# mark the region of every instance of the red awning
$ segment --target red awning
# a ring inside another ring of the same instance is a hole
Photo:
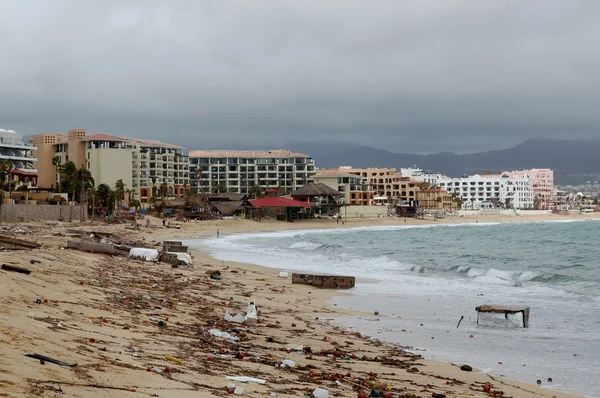
[[[280,197],[266,197],[264,198],[250,201],[253,207],[297,207],[310,208],[314,206],[311,203],[303,202],[291,199]]]

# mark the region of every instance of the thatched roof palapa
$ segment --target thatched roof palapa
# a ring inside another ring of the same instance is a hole
[[[343,194],[323,183],[308,183],[291,193],[291,197],[304,196],[318,196],[327,197],[325,196],[339,197],[343,196]]]

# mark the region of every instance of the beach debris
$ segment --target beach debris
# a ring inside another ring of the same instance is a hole
[[[542,381],[538,379],[537,382],[538,385],[541,385],[542,383]]]
[[[459,327],[461,323],[464,318],[464,316],[461,316],[461,317],[458,322],[456,328],[457,328]]]
[[[30,264],[35,265],[37,263],[42,263],[38,260],[32,259],[29,261]]]
[[[236,343],[239,341],[239,337],[233,336],[227,332],[223,332],[217,329],[209,329],[209,334],[215,337],[222,338],[231,342]]]
[[[45,362],[53,363],[62,366],[70,367],[74,367],[77,366],[77,363],[73,364],[71,364],[45,356],[38,354],[27,354],[24,356],[40,360],[40,364],[45,364]]]
[[[350,289],[355,287],[355,277],[351,276],[322,275],[300,274],[296,273],[292,273],[292,284],[302,284],[311,285],[319,288],[338,289]]]
[[[374,314],[374,315],[378,316],[376,315],[379,315],[379,311],[375,311]]]
[[[445,394],[437,393],[432,393],[432,398],[446,398],[446,395]]]
[[[459,368],[463,371],[471,372],[474,369],[471,366],[467,365],[463,365]]]
[[[13,250],[36,249],[41,247],[40,244],[23,240],[10,237],[4,235],[0,235],[0,244],[4,250]]]
[[[30,318],[34,319],[35,317],[35,313],[33,312],[29,312],[27,316]]]
[[[314,398],[328,398],[329,396],[329,391],[325,389],[320,388],[316,388],[312,393]]]
[[[296,367],[296,362],[292,360],[286,359],[284,359],[281,364],[282,369],[283,368],[288,367],[292,368]]]
[[[240,376],[226,376],[227,380],[242,382],[242,383],[253,382],[259,384],[265,384],[267,380],[252,377]]]
[[[185,361],[177,358],[173,356],[166,354],[168,355],[164,355],[164,359],[172,361],[180,364],[181,365],[185,365]]]
[[[221,272],[217,270],[218,271],[207,271],[206,274],[209,274],[210,279],[217,280],[221,280]]]
[[[159,255],[158,250],[154,249],[140,248],[131,248],[127,257],[131,259],[135,259],[147,261],[154,261],[158,259]]]
[[[248,304],[247,309],[247,314],[245,318],[245,324],[249,326],[253,326],[257,324],[258,320],[258,313],[257,308],[254,301]]]
[[[242,395],[245,391],[246,390],[242,387],[237,386],[237,388],[236,386],[233,392],[234,395]]]
[[[280,271],[282,272],[279,272],[279,277],[282,278],[287,278],[289,277],[289,273],[284,271]]]
[[[227,321],[237,323],[241,323],[245,321],[246,319],[246,317],[244,315],[240,314],[233,316],[228,312],[225,313],[224,320]]]
[[[553,380],[552,378],[548,378],[547,380],[550,384],[551,382],[552,384]]]
[[[4,264],[2,264],[1,269],[3,270],[20,273],[28,275],[31,273],[31,270],[22,267]]]

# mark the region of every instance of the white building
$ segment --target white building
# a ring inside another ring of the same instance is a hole
[[[518,175],[508,172],[497,175],[482,175],[464,176],[460,178],[452,178],[444,176],[438,180],[437,185],[449,192],[454,193],[460,196],[463,202],[462,209],[479,209],[499,206],[508,208],[519,209],[533,209],[533,196],[531,183],[528,176]]]
[[[287,150],[253,151],[193,150],[189,152],[190,166],[190,183],[193,193],[214,192],[220,190],[246,194],[251,193],[252,186],[258,186],[263,189],[278,188],[290,193],[309,182],[313,182],[312,176],[316,173],[314,160],[305,154],[292,152]]]
[[[33,164],[37,159],[32,155],[32,151],[36,149],[36,147],[24,143],[21,136],[11,130],[0,129],[0,162],[5,163],[5,181],[2,181],[3,184],[10,182],[13,189],[23,185],[29,188],[36,186],[37,176],[37,170]]]
[[[409,168],[401,168],[400,173],[403,177],[407,177],[414,181],[426,182],[434,185],[438,185],[441,180],[447,177],[439,173],[434,173],[428,170],[424,171],[415,165]]]

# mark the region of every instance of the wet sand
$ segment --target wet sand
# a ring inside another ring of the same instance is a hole
[[[284,223],[274,221],[222,220],[184,224],[182,229],[142,228],[138,231],[126,229],[126,225],[39,223],[19,224],[29,232],[10,236],[41,243],[41,250],[0,252],[1,263],[26,267],[34,271],[29,275],[0,270],[0,397],[124,397],[147,396],[172,397],[227,397],[225,376],[248,376],[266,380],[266,384],[234,382],[249,397],[296,397],[311,393],[316,388],[329,389],[330,396],[355,397],[359,388],[368,393],[371,387],[388,391],[394,397],[432,397],[434,393],[454,397],[488,396],[487,383],[493,396],[532,397],[568,397],[572,395],[545,390],[537,386],[489,377],[476,371],[461,371],[459,365],[424,360],[397,347],[345,331],[330,321],[345,314],[376,318],[373,314],[356,314],[332,306],[327,303],[338,292],[291,284],[290,278],[280,278],[277,270],[246,264],[218,261],[203,253],[194,253],[194,267],[179,267],[66,249],[68,227],[110,232],[126,241],[147,245],[166,239],[215,236],[217,228],[221,234],[289,229],[354,227],[372,225],[404,224],[404,220],[377,219],[346,222],[343,226],[330,220]],[[244,313],[249,300],[257,302],[260,311],[258,324],[254,327],[223,321],[225,313]],[[466,222],[541,221],[539,216],[523,217],[481,216],[476,218],[445,219],[437,222]],[[23,356],[33,352],[78,365],[74,367],[59,366]],[[240,340],[232,342],[210,335],[211,328],[229,332]],[[284,359],[296,361],[294,369],[279,366]],[[221,280],[211,280],[206,272],[221,271]],[[547,215],[546,219],[565,220],[579,217]],[[406,224],[422,224],[428,222],[408,219]],[[165,358],[166,354],[185,362],[179,363]]]

